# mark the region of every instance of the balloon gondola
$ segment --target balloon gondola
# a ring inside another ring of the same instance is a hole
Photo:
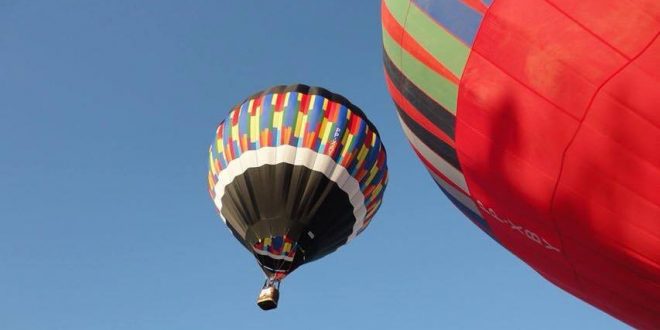
[[[279,291],[280,281],[272,278],[267,278],[257,299],[257,305],[264,310],[270,310],[276,308],[279,300]]]

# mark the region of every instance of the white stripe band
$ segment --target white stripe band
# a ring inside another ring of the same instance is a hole
[[[255,249],[253,249],[254,252],[260,255],[267,256],[273,259],[280,260],[289,261],[287,262],[292,262],[294,258],[284,255],[275,255],[268,252]]]
[[[478,215],[481,215],[477,206],[473,200],[467,195],[450,184],[446,182],[443,178],[440,177],[431,172],[430,173],[433,178],[439,185],[459,202],[466,207]]]
[[[408,128],[403,120],[399,117],[404,133],[410,142],[423,156],[427,160],[439,171],[442,173],[457,186],[461,188],[465,192],[469,191],[463,174],[442,158],[439,156],[427,146]]]

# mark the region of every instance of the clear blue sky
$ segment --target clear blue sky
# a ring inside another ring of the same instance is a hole
[[[407,145],[383,81],[378,0],[312,1],[36,1],[0,0],[0,330],[36,329],[400,329],[621,328],[625,325],[553,286],[490,239],[465,218],[446,200]],[[361,107],[378,127],[388,151],[391,178],[383,206],[365,233],[332,255],[296,270],[283,284],[279,309],[263,313],[254,303],[264,277],[249,253],[234,239],[219,219],[206,192],[207,150],[215,128],[230,106],[249,94],[272,85],[296,82],[322,86],[342,94]]]

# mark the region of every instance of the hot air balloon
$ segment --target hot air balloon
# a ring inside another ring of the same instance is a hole
[[[643,328],[660,328],[660,41],[660,2],[656,0],[383,0],[381,10],[386,82],[408,141],[442,191],[465,215],[487,234],[557,286],[633,326]]]
[[[233,235],[253,255],[266,275],[266,280],[258,299],[258,305],[265,310],[277,307],[280,281],[301,265],[317,260],[331,253],[357,236],[367,227],[381,204],[388,177],[385,149],[375,127],[360,109],[345,98],[322,88],[299,85],[273,87],[252,95],[234,107],[217,128],[214,140],[209,149],[209,164],[208,181],[209,193],[222,219]]]

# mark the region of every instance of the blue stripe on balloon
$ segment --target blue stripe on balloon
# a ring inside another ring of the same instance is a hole
[[[483,16],[458,0],[442,0],[438,1],[418,0],[411,1],[419,8],[425,12],[434,20],[444,27],[453,34],[462,40],[466,45],[471,46],[475,37],[478,28],[481,23]]]
[[[492,238],[493,240],[498,241],[496,237],[493,235],[492,230],[487,222],[478,214],[474,212],[469,208],[463,204],[444,189],[441,185],[436,182],[438,186],[442,191],[456,207],[476,225]]]
[[[318,129],[324,114],[323,108],[323,103],[325,99],[321,97],[316,97],[316,101],[314,107],[309,111],[308,116],[308,122],[306,132],[310,133],[313,132],[318,132]],[[312,150],[318,150],[319,138],[317,137],[313,142],[311,146]]]
[[[223,124],[224,125],[223,130],[223,140],[225,151],[224,149],[225,157],[229,158],[228,153],[229,151],[227,147],[231,142],[231,113],[225,120]]]
[[[248,135],[249,133],[249,104],[250,103],[246,102],[242,104],[239,114],[238,123],[237,121],[239,136],[239,140],[244,135]]]
[[[341,140],[347,128],[346,125],[348,109],[343,105],[341,105],[338,110],[338,117],[336,123],[335,128],[339,128],[339,135],[335,138],[334,136],[335,132],[330,132],[331,136],[329,141],[336,141],[336,146],[337,150],[333,158],[334,161],[337,162],[341,155],[341,150],[343,147]]]

